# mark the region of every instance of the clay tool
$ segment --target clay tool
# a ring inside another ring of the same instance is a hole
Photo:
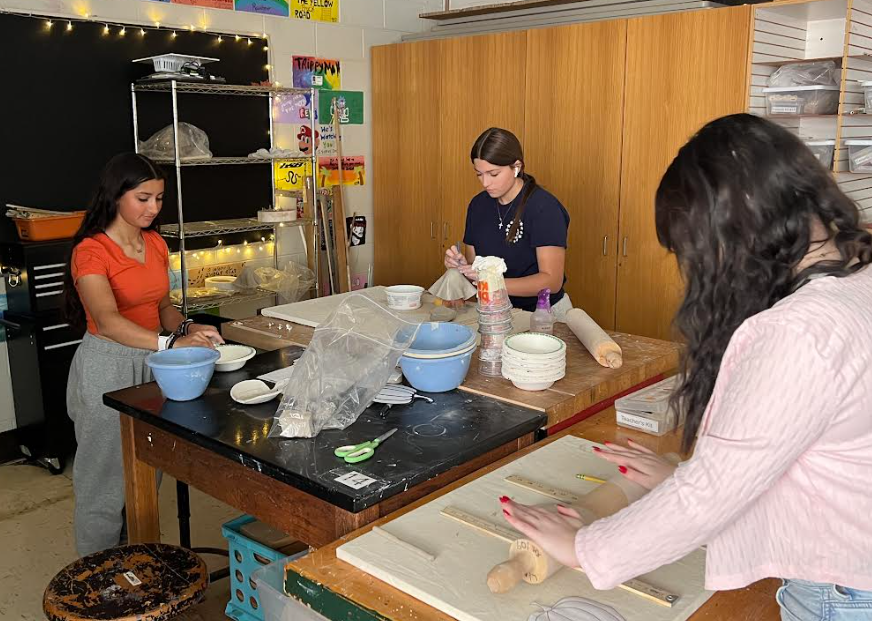
[[[601,478],[590,475],[582,474],[576,474],[576,478],[586,481],[601,484],[606,482],[606,480]]]

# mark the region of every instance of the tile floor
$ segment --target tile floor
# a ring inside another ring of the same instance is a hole
[[[40,621],[45,619],[41,609],[44,588],[57,572],[76,558],[72,534],[73,492],[69,467],[64,474],[53,476],[47,470],[31,465],[0,465],[0,586],[0,621]],[[221,535],[220,525],[241,513],[191,488],[190,498],[193,545],[226,548],[226,542]],[[229,581],[224,579],[210,585],[206,600],[177,619],[181,621],[219,621],[226,618],[223,612],[229,598]],[[178,526],[176,518],[175,480],[164,475],[160,497],[162,541],[178,544]],[[227,558],[204,554],[210,571],[227,566]]]

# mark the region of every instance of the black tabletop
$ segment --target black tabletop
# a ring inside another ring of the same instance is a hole
[[[215,373],[205,394],[194,401],[178,402],[164,399],[156,382],[108,393],[103,397],[106,405],[162,429],[351,512],[358,512],[520,437],[539,429],[545,422],[545,416],[536,411],[459,391],[427,395],[435,400],[432,404],[417,399],[407,405],[394,405],[383,420],[379,415],[381,405],[376,404],[364,411],[356,422],[344,430],[324,430],[316,438],[298,439],[267,438],[279,402],[278,398],[266,404],[243,406],[230,399],[229,390],[236,383],[291,364],[304,350],[296,346],[257,355],[238,372]],[[370,440],[393,428],[398,430],[377,449],[373,458],[357,464],[347,464],[332,453],[336,447]]]

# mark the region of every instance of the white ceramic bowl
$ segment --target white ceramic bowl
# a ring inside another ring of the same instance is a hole
[[[507,338],[504,345],[514,353],[523,356],[565,356],[566,345],[562,340],[551,335],[530,332],[513,335]]]
[[[224,291],[235,291],[234,284],[236,277],[234,276],[230,276],[218,275],[220,276],[207,277],[205,280],[205,286],[208,288]]]
[[[521,390],[530,391],[539,391],[546,390],[554,384],[554,381],[522,381],[511,379],[512,384]]]
[[[396,310],[414,310],[421,307],[421,298],[424,288],[416,285],[395,285],[386,288],[387,302],[389,308]]]
[[[230,344],[228,345],[220,345],[215,348],[220,353],[220,357],[215,364],[215,370],[219,372],[228,372],[237,370],[242,368],[248,360],[252,358],[256,354],[256,350],[251,347],[243,345]]]

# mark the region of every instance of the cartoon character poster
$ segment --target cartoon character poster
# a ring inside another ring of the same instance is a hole
[[[324,90],[337,90],[341,88],[341,72],[340,61],[306,56],[292,56],[293,87],[297,88],[313,88]]]
[[[275,97],[273,105],[273,118],[275,122],[280,123],[296,124],[308,122],[313,107],[311,101],[311,93],[281,93]],[[316,120],[318,119],[317,107],[315,108]]]
[[[358,91],[341,91],[319,92],[318,97],[318,118],[324,123],[331,123],[338,107],[340,124],[364,124],[364,102],[363,93]]]
[[[288,17],[290,12],[289,6],[287,0],[235,0],[235,11],[250,12],[265,15],[274,15]]]
[[[347,238],[350,246],[358,246],[366,244],[366,232],[367,224],[365,216],[355,216],[346,218]]]
[[[305,155],[311,155],[313,146],[312,131],[311,127],[308,125],[299,125],[297,131],[296,136],[299,152]],[[315,150],[320,149],[320,133],[316,128],[315,132],[314,145]]]
[[[365,164],[363,156],[342,156],[342,185],[365,185]],[[338,185],[340,180],[339,169],[339,162],[337,157],[319,157],[318,163],[319,187],[330,187]]]

